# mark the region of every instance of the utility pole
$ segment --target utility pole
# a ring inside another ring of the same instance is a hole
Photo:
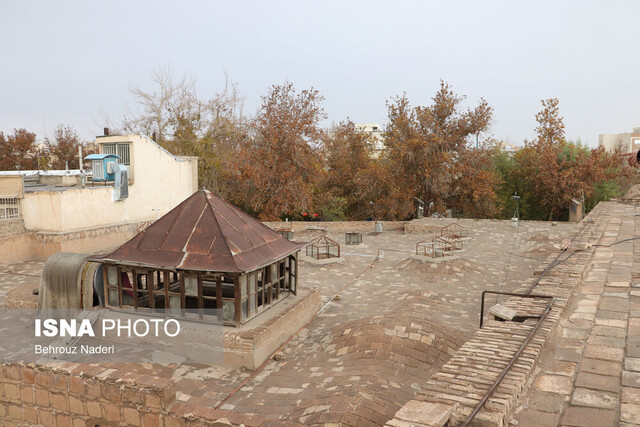
[[[519,220],[519,202],[518,202],[521,197],[517,195],[517,191],[516,193],[515,191],[514,196],[512,196],[512,199],[515,200],[516,204],[515,216],[513,217],[517,220],[515,221]]]

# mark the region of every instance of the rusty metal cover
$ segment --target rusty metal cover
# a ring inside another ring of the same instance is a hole
[[[112,261],[123,264],[138,264],[162,268],[222,272],[242,272],[251,271],[273,262],[297,251],[304,245],[291,242],[257,220],[221,198],[202,188],[112,253],[100,258],[100,261]]]

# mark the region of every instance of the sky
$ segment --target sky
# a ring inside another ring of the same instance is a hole
[[[640,125],[640,7],[639,1],[360,1],[161,1],[20,1],[0,0],[0,130],[9,133],[15,128],[25,128],[44,138],[59,124],[72,125],[86,141],[101,135],[105,117],[117,123],[128,109],[136,110],[130,87],[152,90],[149,74],[154,67],[169,66],[175,76],[185,75],[195,79],[199,97],[205,99],[224,89],[226,75],[245,98],[245,113],[254,114],[271,85],[292,81],[298,90],[314,87],[325,97],[323,106],[328,117],[323,126],[349,118],[357,123],[387,123],[386,101],[405,92],[413,105],[428,105],[444,79],[457,94],[466,96],[464,107],[474,107],[482,97],[494,108],[491,136],[517,145],[534,137],[535,119],[542,99],[559,98],[568,138],[597,147],[598,134],[629,132]]]

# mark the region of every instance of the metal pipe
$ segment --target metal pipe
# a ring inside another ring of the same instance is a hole
[[[479,412],[496,389],[509,371],[513,366],[541,325],[549,313],[555,299],[554,297],[551,297],[552,301],[548,305],[545,310],[540,319],[517,351],[511,359],[507,366],[503,370],[492,386],[484,395],[480,402],[476,405],[474,409],[467,419],[462,425],[462,427],[467,427]]]
[[[568,257],[561,261],[557,262],[560,257],[584,231],[588,224],[592,224],[596,222],[592,219],[586,221],[581,229],[570,241],[565,248],[561,250],[555,258],[543,271],[538,278],[529,288],[525,294],[511,294],[514,296],[529,298],[551,298],[551,302],[549,303],[540,319],[509,363],[503,370],[490,389],[486,392],[481,400],[476,406],[465,422],[461,425],[464,427],[468,426],[473,419],[479,412],[489,398],[512,367],[515,362],[538,329],[548,314],[555,300],[555,297],[539,295],[531,295],[532,290],[537,286],[546,273],[553,268],[570,257]],[[484,314],[484,297],[485,293],[501,294],[501,292],[491,291],[484,291],[482,295],[481,308],[481,317],[480,324],[482,327]],[[507,295],[510,293],[502,293]]]

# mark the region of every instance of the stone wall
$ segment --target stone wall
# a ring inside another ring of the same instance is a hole
[[[22,233],[26,231],[26,229],[24,225],[24,221],[21,219],[14,219],[10,220],[4,220],[0,221],[0,236]]]
[[[334,222],[330,221],[269,221],[264,224],[272,228],[291,227],[296,232],[302,232],[310,229],[325,228],[330,232],[347,232],[351,231],[362,232],[375,232],[375,221],[338,221]],[[405,221],[382,221],[384,231],[403,231],[409,222]]]
[[[413,220],[406,223],[404,227],[405,233],[440,233],[441,228],[456,222],[472,231],[481,222],[485,224],[494,222],[497,223],[504,223],[510,225],[512,224],[512,220],[493,219],[478,219],[462,218],[458,219],[454,218],[423,218],[421,219]],[[520,223],[521,224],[533,225],[537,223],[548,225],[549,221],[532,221],[528,220]],[[559,222],[553,222],[552,224],[560,227],[567,226],[571,226],[571,223],[564,221]]]
[[[321,306],[321,299],[319,290],[301,289],[296,296],[291,295],[268,310],[277,313],[262,313],[242,328],[228,328],[223,337],[224,347],[224,365],[235,368],[245,367],[252,370],[256,369],[282,345],[313,317],[319,310]],[[246,330],[247,327],[251,327],[252,321],[260,321],[271,314],[270,319],[256,327]]]
[[[105,252],[116,248],[137,234],[146,223],[131,222],[117,225],[66,232],[28,232],[6,235],[0,235],[0,264],[8,264],[34,260],[45,260],[53,254],[61,251],[81,253],[96,253]]]
[[[83,427],[88,426],[113,427],[122,425],[151,427],[222,426],[239,425],[250,420],[251,416],[182,403],[176,400],[175,385],[172,380],[135,372],[124,365],[121,370],[93,365],[60,363],[37,366],[5,363],[0,366],[0,420],[3,426],[26,425],[43,425],[49,427]]]
[[[174,417],[168,413],[168,408],[175,400],[175,388],[171,381],[148,377],[139,377],[130,380],[119,378],[120,373],[113,369],[68,364],[46,367],[36,367],[27,365],[3,364],[0,373],[0,418],[7,422],[45,425],[52,426],[118,425],[122,423],[133,426],[167,424]]]

